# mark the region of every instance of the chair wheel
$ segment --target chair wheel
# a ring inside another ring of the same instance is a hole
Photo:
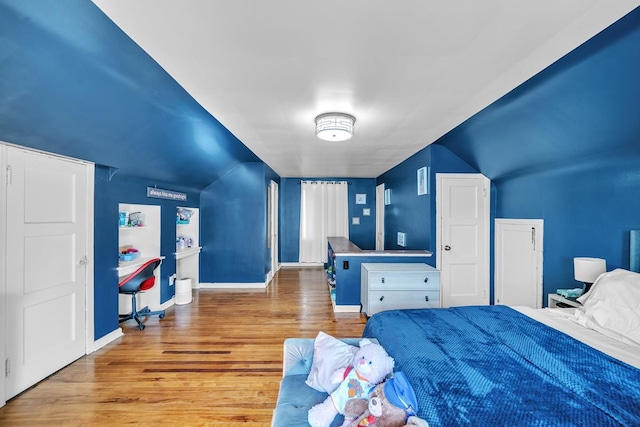
[[[165,314],[160,314],[159,317],[161,319],[163,319],[165,316]]]

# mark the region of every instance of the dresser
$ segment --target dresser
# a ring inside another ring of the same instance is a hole
[[[425,263],[362,263],[361,268],[361,298],[362,312],[369,316],[381,311],[393,309],[424,308],[440,308],[440,271]]]

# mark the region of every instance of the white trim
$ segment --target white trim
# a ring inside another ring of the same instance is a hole
[[[124,335],[122,328],[118,327],[117,329],[108,334],[93,342],[91,347],[87,354],[89,354],[96,351]]]
[[[246,289],[266,289],[269,283],[262,283],[258,282],[254,283],[204,283],[200,282],[200,289]]]
[[[170,299],[161,304],[158,310],[165,310],[169,308],[174,305],[175,305],[175,296],[172,296]]]
[[[324,267],[324,263],[308,263],[310,262],[301,263],[297,262],[299,263],[281,263],[280,266],[282,268],[292,268],[311,267]]]
[[[86,180],[87,184],[87,198],[86,215],[87,219],[86,230],[86,256],[89,261],[86,267],[86,282],[85,297],[86,301],[85,314],[86,318],[85,323],[86,328],[85,337],[85,353],[88,354],[95,351],[94,330],[95,332],[94,303],[94,267],[95,263],[94,252],[94,204],[95,182],[95,165],[92,163],[86,166],[87,174]]]
[[[6,359],[5,346],[6,348],[6,334],[5,336],[7,322],[6,315],[6,295],[7,291],[6,284],[6,255],[5,251],[6,245],[6,219],[5,215],[6,211],[6,190],[7,186],[6,177],[6,148],[4,143],[0,143],[0,185],[3,190],[0,199],[0,243],[0,272],[0,307],[2,312],[0,315],[0,361],[4,362]],[[0,375],[0,408],[6,404],[5,383],[5,375]]]
[[[336,313],[359,313],[361,309],[361,305],[334,305],[332,310]]]

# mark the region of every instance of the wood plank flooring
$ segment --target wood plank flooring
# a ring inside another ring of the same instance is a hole
[[[122,324],[125,335],[96,352],[82,358],[9,401],[0,411],[0,426],[102,426],[141,425],[191,426],[226,425],[269,426],[282,374],[282,345],[285,337],[315,337],[320,330],[337,337],[360,337],[367,317],[356,313],[333,314],[324,272],[321,268],[287,268],[280,270],[266,290],[194,290],[194,300],[191,304],[171,307],[164,319],[149,318],[144,331],[138,331],[133,320]]]

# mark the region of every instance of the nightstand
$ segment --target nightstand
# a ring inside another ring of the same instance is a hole
[[[582,306],[580,302],[579,302],[574,299],[569,299],[562,296],[551,292],[548,296],[548,308],[557,308],[559,303],[565,304],[572,307],[578,308]]]

